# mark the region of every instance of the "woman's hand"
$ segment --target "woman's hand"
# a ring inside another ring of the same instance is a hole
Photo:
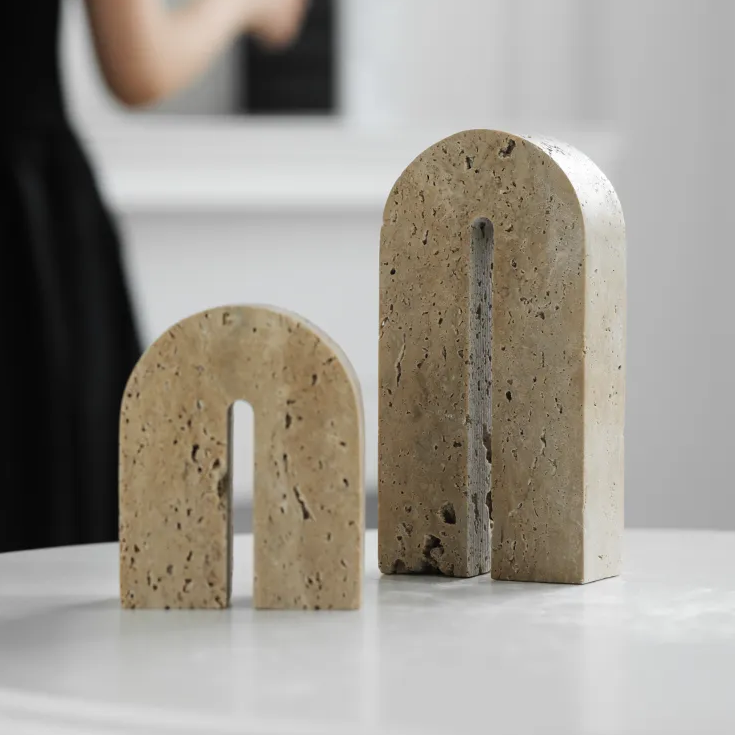
[[[245,32],[251,34],[268,47],[279,49],[286,47],[294,42],[300,30],[309,5],[309,0],[243,0],[244,11],[246,16],[244,27]]]

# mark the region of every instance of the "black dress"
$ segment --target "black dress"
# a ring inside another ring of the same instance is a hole
[[[5,4],[0,61],[2,103],[0,107],[0,380],[0,437],[0,551],[118,540],[117,455],[119,409],[125,383],[141,352],[115,228],[103,202],[85,155],[65,115],[57,56],[59,0],[25,0]]]

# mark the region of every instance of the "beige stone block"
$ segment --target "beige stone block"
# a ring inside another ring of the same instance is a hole
[[[489,572],[497,579],[581,583],[620,573],[623,502],[626,274],[624,221],[618,198],[606,177],[586,156],[564,143],[488,130],[468,130],[442,140],[417,157],[394,184],[385,208],[380,252],[379,561],[383,573],[435,573],[465,577]]]
[[[238,399],[252,404],[254,418],[254,607],[260,608],[307,609],[356,609],[361,605],[364,525],[364,429],[362,400],[357,377],[342,350],[317,328],[294,314],[260,306],[228,306],[201,312],[174,325],[144,353],[129,380],[121,408],[120,439],[120,592],[124,608],[223,608],[229,606],[232,574],[231,465],[231,408]]]

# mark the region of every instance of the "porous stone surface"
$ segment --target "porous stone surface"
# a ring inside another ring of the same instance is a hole
[[[469,130],[440,141],[416,158],[397,181],[386,204],[381,239],[380,270],[379,560],[383,573],[437,573],[462,577],[491,572],[495,579],[580,583],[619,573],[623,518],[623,445],[625,366],[625,235],[621,209],[615,192],[601,171],[583,154],[562,143],[488,130]]]
[[[345,355],[325,334],[296,315],[261,306],[226,306],[199,313],[174,325],[145,352],[129,379],[121,410],[120,435],[120,596],[125,608],[224,608],[230,601],[232,567],[231,478],[231,407],[239,399],[251,404],[254,416],[254,529],[255,557],[254,602],[255,608],[310,609],[355,609],[361,605],[364,523],[364,463],[363,406],[358,381]]]

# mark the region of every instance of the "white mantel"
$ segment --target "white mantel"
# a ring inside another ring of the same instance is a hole
[[[253,213],[316,212],[381,212],[392,184],[411,160],[428,146],[460,129],[447,125],[419,129],[410,127],[378,132],[359,131],[345,122],[303,119],[288,121],[277,119],[254,122],[236,117],[178,118],[129,115],[118,123],[95,127],[85,131],[85,139],[99,167],[105,191],[118,210],[130,214],[183,211],[204,213],[227,212]],[[562,129],[537,131],[521,123],[496,126],[517,133],[539,133],[554,135],[588,153],[613,179],[619,148],[618,136],[608,131]]]

